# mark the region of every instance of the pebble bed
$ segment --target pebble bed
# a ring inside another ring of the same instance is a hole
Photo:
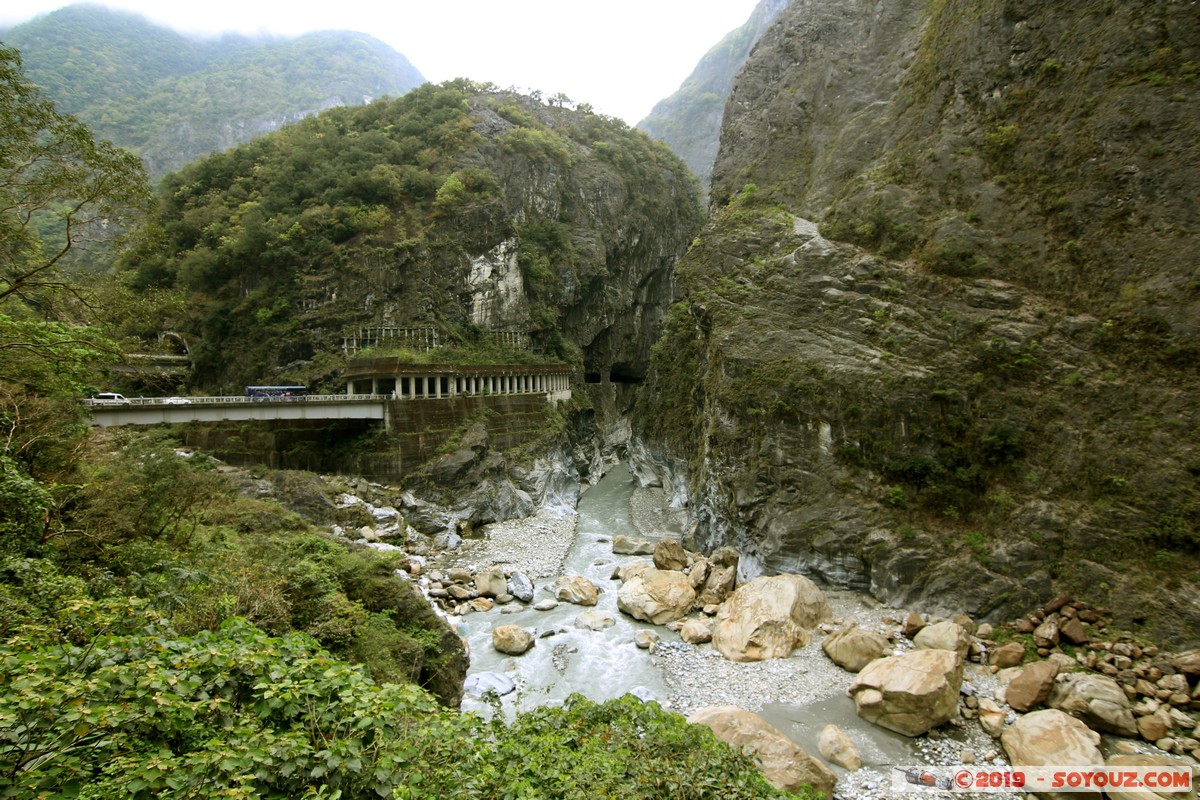
[[[825,656],[820,645],[824,633],[815,631],[812,641],[790,658],[740,664],[726,659],[710,645],[689,645],[664,628],[655,652],[671,694],[667,702],[672,709],[685,715],[705,706],[729,705],[760,712],[766,704],[806,705],[844,694],[854,677]],[[546,510],[532,517],[485,526],[483,538],[465,540],[453,557],[454,564],[476,570],[495,564],[522,571],[536,582],[559,577],[575,536],[576,514],[569,512]],[[998,742],[989,737],[974,720],[962,720],[951,735],[931,735],[914,740],[914,763],[896,766],[954,767],[963,764],[965,752],[976,767],[1005,764]],[[853,772],[834,767],[838,780],[834,795],[841,800],[917,800],[921,798],[992,798],[996,795],[941,791],[928,788],[899,788],[891,770],[867,766]],[[898,630],[898,624],[884,619],[901,620],[906,612],[883,607],[867,596],[850,592],[827,592],[838,625],[851,622],[882,633]],[[638,489],[631,499],[632,519],[638,530],[629,532],[649,538],[678,535],[672,528],[673,514],[664,510],[662,490]],[[999,685],[987,670],[972,669],[965,680],[979,696],[990,697]],[[912,646],[904,638],[897,638],[897,652]],[[1013,793],[1004,796],[1016,798],[1024,795]]]
[[[573,512],[546,509],[529,518],[491,524],[484,527],[482,539],[465,539],[453,557],[454,564],[476,571],[498,563],[508,569],[524,572],[531,580],[552,579],[560,576],[568,553],[575,537],[577,515]]]

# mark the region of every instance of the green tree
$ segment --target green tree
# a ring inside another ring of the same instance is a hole
[[[61,528],[55,523],[62,479],[72,469],[83,430],[80,409],[67,401],[83,392],[96,366],[110,360],[117,348],[95,329],[62,319],[60,299],[78,292],[64,280],[63,270],[78,252],[124,228],[149,201],[149,188],[139,160],[109,143],[96,141],[87,127],[61,112],[23,77],[21,58],[15,49],[0,46],[0,309],[0,488],[6,510],[0,513],[0,532],[9,553],[32,552]]]
[[[122,229],[149,201],[149,188],[143,167],[136,157],[108,142],[95,140],[88,128],[74,118],[60,113],[38,88],[25,81],[19,53],[14,49],[0,46],[0,302],[16,295],[28,302],[43,301],[42,292],[48,288],[66,288],[59,273],[70,257],[93,241]]]

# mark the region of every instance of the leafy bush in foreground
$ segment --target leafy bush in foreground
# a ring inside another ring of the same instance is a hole
[[[274,639],[240,619],[230,619],[218,630],[181,638],[155,628],[154,617],[136,604],[99,609],[82,602],[68,613],[150,625],[142,633],[98,636],[86,643],[37,648],[20,638],[0,645],[0,784],[0,797],[367,798],[719,798],[723,800],[783,796],[767,785],[750,760],[715,740],[708,729],[630,697],[599,704],[574,696],[564,706],[538,709],[509,724],[445,710],[416,685],[374,684],[363,668],[335,660],[301,633]]]

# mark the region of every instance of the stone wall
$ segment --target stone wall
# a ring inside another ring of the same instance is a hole
[[[303,420],[293,421],[194,423],[185,428],[184,443],[203,450],[235,466],[265,465],[273,468],[356,474],[376,480],[395,480],[411,473],[453,443],[468,425],[483,422],[492,448],[501,450],[520,445],[545,428],[549,406],[543,395],[509,395],[391,401],[389,409],[393,433],[387,434],[378,422]]]

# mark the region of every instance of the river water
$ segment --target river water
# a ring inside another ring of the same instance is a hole
[[[574,623],[581,612],[594,609],[564,602],[551,611],[536,611],[529,605],[514,613],[502,613],[502,607],[464,617],[462,626],[471,650],[470,673],[502,673],[516,681],[517,691],[502,698],[505,709],[522,710],[562,700],[575,692],[599,702],[633,692],[646,699],[667,700],[667,689],[655,657],[634,645],[634,636],[639,629],[652,630],[665,638],[675,636],[662,628],[636,621],[617,610],[617,592],[621,584],[611,576],[616,565],[632,557],[613,555],[611,540],[616,534],[637,535],[631,515],[631,500],[637,481],[624,465],[618,465],[580,496],[576,536],[566,558],[563,575],[584,575],[601,590],[595,610],[607,613],[614,621],[614,627],[599,632],[580,628]],[[517,624],[539,636],[534,647],[522,656],[509,656],[493,650],[490,633],[496,625]],[[544,581],[536,588],[535,601],[552,596],[547,589],[551,582]],[[483,711],[475,697],[465,698],[463,709]]]
[[[472,656],[467,681],[497,674],[511,679],[517,687],[498,701],[506,717],[537,706],[560,702],[575,692],[599,702],[630,693],[668,705],[671,695],[662,657],[636,647],[633,636],[641,629],[653,630],[668,647],[680,637],[665,628],[636,621],[617,610],[617,592],[621,583],[612,577],[614,566],[635,557],[612,554],[612,537],[622,534],[655,539],[634,525],[631,502],[638,482],[624,465],[618,465],[580,497],[575,538],[569,550],[562,574],[587,576],[600,590],[597,610],[607,613],[615,621],[613,627],[599,632],[576,627],[576,617],[590,608],[562,602],[553,610],[542,612],[516,602],[461,618],[460,631],[467,638]],[[759,713],[809,753],[818,753],[817,740],[824,725],[837,724],[855,743],[867,769],[853,774],[834,766],[840,780],[849,778],[883,788],[895,766],[925,763],[957,763],[958,754],[969,748],[986,755],[990,742],[976,735],[971,743],[963,731],[947,726],[939,743],[906,737],[862,721],[844,690],[854,677],[831,664],[814,641],[783,662],[736,665],[723,659],[710,659],[719,670],[729,668],[748,671],[739,682],[754,685],[764,698],[780,688],[760,670],[789,670],[788,682],[805,681],[813,688],[811,701],[800,703],[765,702]],[[490,636],[494,627],[513,623],[535,633],[536,645],[522,656],[509,656],[494,650]],[[864,594],[846,592],[826,592],[837,614],[852,619],[859,611],[879,605]],[[689,677],[698,696],[729,687],[719,672]],[[462,709],[489,716],[494,706],[469,692],[464,697]],[[552,596],[547,588],[553,580],[542,580],[535,590],[535,601]],[[660,519],[660,534],[677,537],[665,514]],[[868,797],[872,792],[840,791],[840,796]]]

